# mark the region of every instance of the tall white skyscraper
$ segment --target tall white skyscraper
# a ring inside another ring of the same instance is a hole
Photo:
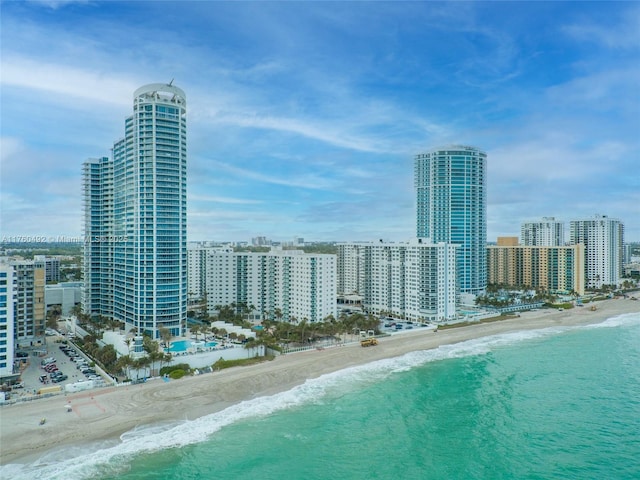
[[[543,217],[540,221],[534,222],[526,222],[521,225],[521,245],[526,246],[564,246],[564,222],[558,221],[553,217]]]
[[[620,220],[601,215],[597,215],[592,218],[581,220],[571,220],[570,225],[570,240],[571,244],[583,243],[585,247],[585,288],[600,288],[604,285],[619,285],[623,272],[623,261],[624,225]]]
[[[129,326],[157,337],[159,327],[168,328],[173,335],[180,335],[186,324],[187,297],[186,200],[187,137],[186,132],[186,96],[181,89],[170,84],[151,84],[139,88],[134,94],[133,114],[125,120],[125,137],[114,144],[112,158],[89,159],[84,165],[85,249],[85,295],[83,301],[85,313],[108,316],[124,322]]]
[[[443,242],[459,245],[457,252],[457,276],[461,293],[477,295],[485,290],[487,281],[486,250],[486,153],[474,147],[457,145],[434,149],[415,156],[414,175],[417,200],[417,237],[428,238],[435,243]]]

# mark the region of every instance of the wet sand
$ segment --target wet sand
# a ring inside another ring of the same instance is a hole
[[[345,368],[387,358],[396,357],[412,351],[431,349],[440,346],[492,335],[557,326],[566,326],[596,323],[615,315],[640,311],[640,302],[627,299],[613,299],[595,303],[598,309],[592,312],[588,306],[561,312],[549,309],[523,313],[517,318],[442,330],[436,333],[429,329],[419,329],[383,338],[376,347],[363,348],[356,344],[309,351],[281,356],[272,361],[246,367],[237,367],[209,374],[185,378],[167,383],[159,379],[136,385],[105,388],[63,395],[0,407],[0,464],[25,463],[35,460],[49,450],[110,439],[118,439],[121,434],[138,426],[194,419],[218,411],[244,400],[285,391],[310,379]],[[43,426],[38,424],[43,416],[47,420]]]

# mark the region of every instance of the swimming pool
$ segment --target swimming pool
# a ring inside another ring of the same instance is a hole
[[[210,341],[205,343],[200,341],[196,342],[192,342],[191,340],[179,340],[171,343],[169,350],[169,352],[184,352],[191,347],[196,343],[195,347],[205,347],[209,348],[217,346],[217,342]]]

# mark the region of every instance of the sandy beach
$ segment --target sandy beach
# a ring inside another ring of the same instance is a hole
[[[613,299],[596,303],[597,311],[591,311],[588,306],[561,312],[550,309],[524,313],[518,318],[443,330],[435,333],[431,330],[423,329],[382,338],[377,347],[363,348],[356,344],[281,356],[272,361],[248,367],[240,367],[169,382],[154,380],[143,384],[99,389],[0,407],[0,464],[25,463],[36,459],[49,450],[107,439],[116,439],[123,433],[141,425],[148,425],[197,418],[223,409],[238,402],[287,390],[306,381],[337,370],[386,358],[396,357],[412,351],[431,349],[439,346],[497,334],[557,326],[566,326],[596,323],[613,316],[625,313],[640,312],[640,302],[627,299]],[[48,420],[45,425],[38,425],[42,416]]]

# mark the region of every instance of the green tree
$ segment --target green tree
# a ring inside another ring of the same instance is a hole
[[[160,327],[158,330],[161,339],[165,348],[169,348],[171,339],[172,337],[170,330],[165,327]]]
[[[119,357],[115,365],[116,374],[121,372],[126,378],[130,378],[130,369],[134,366],[134,361],[130,355],[126,355]]]
[[[107,344],[98,352],[95,358],[103,365],[106,369],[111,370],[116,363],[117,359],[117,353],[113,345]]]
[[[198,341],[198,336],[201,332],[201,327],[199,324],[195,324],[190,327],[190,331],[192,335],[196,335],[195,336],[196,341]]]
[[[61,307],[58,305],[53,305],[47,313],[46,320],[46,328],[56,329],[59,327],[57,325],[61,315]]]

